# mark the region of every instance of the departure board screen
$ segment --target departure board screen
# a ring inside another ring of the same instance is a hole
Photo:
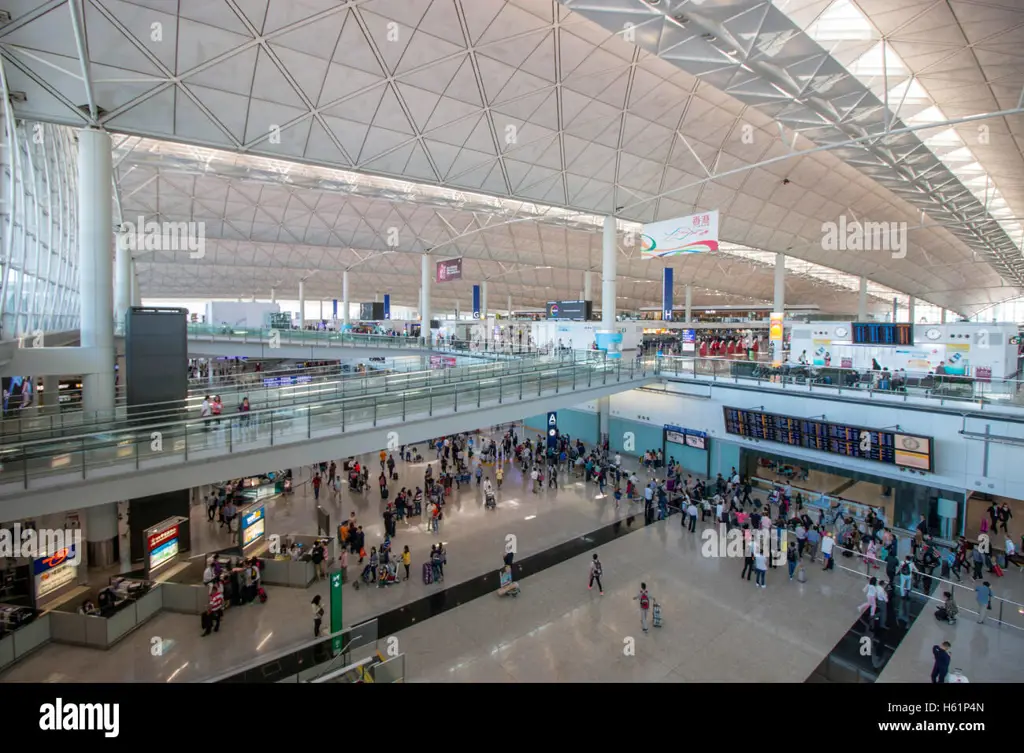
[[[932,442],[930,438],[862,427],[724,407],[726,433],[780,443],[850,457],[875,461],[897,466],[929,471],[933,469]]]
[[[853,344],[880,346],[908,346],[914,344],[913,325],[909,323],[853,323]]]

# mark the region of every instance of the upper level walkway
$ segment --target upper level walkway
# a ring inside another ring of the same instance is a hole
[[[0,519],[16,519],[66,509],[71,496],[76,507],[140,497],[332,458],[347,457],[375,448],[398,448],[438,436],[511,421],[540,412],[564,408],[649,383],[655,379],[656,359],[508,361],[497,365],[481,376],[473,368],[398,375],[368,380],[360,393],[301,401],[205,421],[193,416],[169,421],[114,420],[100,430],[0,448]]]

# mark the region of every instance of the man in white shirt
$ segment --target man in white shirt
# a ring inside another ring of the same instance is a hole
[[[715,509],[715,520],[719,523],[722,519],[723,509],[724,505],[721,499],[717,498]]]
[[[829,570],[835,565],[832,557],[833,549],[835,543],[830,532],[826,532],[821,543],[821,549],[824,561],[824,566],[823,570]]]
[[[200,418],[205,420],[211,417],[212,410],[209,395],[204,397],[204,398],[200,406],[199,412],[200,414]],[[204,428],[208,428],[210,423],[206,422]]]
[[[618,453],[616,453],[614,461],[616,467],[621,467],[621,455]]]
[[[691,499],[687,508],[687,513],[689,517],[689,525],[688,530],[691,532],[695,532],[696,521],[697,517],[697,507]]]

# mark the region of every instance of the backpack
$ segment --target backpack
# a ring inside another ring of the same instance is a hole
[[[642,592],[640,596],[640,608],[643,610],[647,610],[649,607],[649,597],[646,592]]]
[[[595,565],[594,570],[594,574],[599,577],[602,573],[602,567],[600,561],[595,561],[594,564]]]
[[[901,575],[910,575],[911,570],[909,564],[906,562],[904,562],[901,567],[900,572]]]

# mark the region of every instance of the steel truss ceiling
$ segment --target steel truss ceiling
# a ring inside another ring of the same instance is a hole
[[[613,11],[599,2],[580,14],[549,0],[151,0],[8,0],[12,21],[0,28],[0,50],[18,116],[79,126],[95,123],[114,131],[268,158],[334,167],[516,200],[516,207],[468,212],[410,205],[423,199],[409,186],[397,192],[323,184],[319,187],[246,187],[246,178],[217,179],[189,168],[187,179],[170,175],[176,168],[145,165],[133,151],[119,166],[127,216],[140,207],[173,221],[192,217],[194,196],[215,195],[205,211],[223,236],[210,238],[216,253],[192,264],[140,259],[145,294],[237,295],[296,285],[300,272],[324,279],[324,297],[337,297],[341,269],[384,249],[367,228],[403,211],[418,234],[403,251],[361,262],[353,270],[364,284],[387,289],[419,263],[407,254],[451,237],[452,229],[507,220],[509,212],[531,214],[522,201],[600,215],[616,211],[629,222],[666,219],[709,207],[723,210],[722,239],[824,265],[965,313],[1012,295],[987,254],[979,258],[963,238],[963,221],[947,222],[933,212],[923,228],[915,204],[903,196],[907,182],[848,165],[828,150],[790,157],[814,144],[779,130],[775,118],[801,126],[794,104],[755,96],[702,70],[696,76],[647,51],[643,33],[631,44],[585,17]],[[499,307],[506,291],[533,300],[578,294],[582,269],[600,263],[593,240],[570,237],[587,231],[561,227],[556,233],[531,220],[484,232],[449,246],[482,264],[468,274],[492,277],[491,308]],[[877,254],[824,252],[820,227],[841,215],[911,223],[909,254],[901,261]],[[680,260],[676,279],[752,302],[772,297],[766,270],[733,255]],[[813,278],[792,278],[788,299],[852,310],[856,296]],[[619,266],[625,303],[655,303],[654,265],[634,258]],[[952,203],[947,217],[974,211],[914,152],[900,165]],[[310,207],[335,218],[346,247],[319,226]],[[279,192],[289,216],[267,219],[265,194]],[[860,123],[861,107],[838,103],[843,126]],[[412,304],[417,273],[394,292]],[[706,0],[704,10],[742,9],[741,3]],[[317,273],[321,253],[346,255]],[[990,227],[979,219],[970,221],[971,241]],[[813,109],[802,116],[822,129],[824,115]],[[234,223],[234,210],[252,212],[251,222]],[[890,152],[906,142],[893,137],[883,143]],[[997,238],[981,250],[1005,253]],[[507,272],[510,263],[534,269]]]

